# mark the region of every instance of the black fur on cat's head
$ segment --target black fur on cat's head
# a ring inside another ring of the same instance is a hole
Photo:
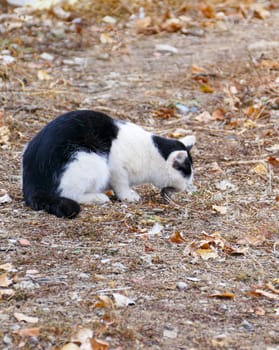
[[[193,174],[193,161],[191,156],[190,151],[195,142],[195,136],[187,136],[182,139],[178,140],[171,139],[165,138],[158,136],[153,135],[153,142],[156,147],[161,155],[165,160],[167,164],[168,172],[167,182],[164,187],[167,188],[171,188],[175,191],[184,191],[192,186]]]

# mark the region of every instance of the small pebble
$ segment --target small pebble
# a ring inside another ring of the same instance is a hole
[[[241,324],[243,328],[244,328],[249,331],[252,332],[254,331],[254,327],[251,323],[246,320],[243,320],[242,324]]]
[[[176,285],[177,289],[181,290],[185,290],[188,289],[188,284],[182,281],[178,281]]]

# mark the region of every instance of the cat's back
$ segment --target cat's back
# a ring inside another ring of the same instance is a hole
[[[30,142],[27,148],[29,151],[33,150],[39,152],[50,154],[58,149],[63,148],[64,153],[71,153],[80,150],[90,151],[104,153],[109,152],[113,140],[117,137],[118,131],[118,127],[115,120],[103,113],[87,110],[77,110],[79,111],[68,112],[58,117],[45,126]]]

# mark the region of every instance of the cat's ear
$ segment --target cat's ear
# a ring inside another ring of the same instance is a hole
[[[175,169],[179,169],[185,162],[188,157],[188,155],[186,151],[176,151],[174,152],[173,153],[173,166]]]
[[[191,149],[196,142],[196,137],[193,135],[189,135],[191,136],[186,136],[178,141],[182,142],[185,145],[188,151]]]

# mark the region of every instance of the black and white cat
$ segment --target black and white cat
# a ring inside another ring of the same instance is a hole
[[[139,201],[140,197],[138,193],[131,189],[131,186],[144,183],[151,183],[161,189],[170,188],[176,191],[185,191],[192,182],[193,174],[192,159],[189,151],[195,142],[195,136],[187,136],[180,140],[165,138],[151,134],[133,123],[113,119],[103,113],[86,110],[78,110],[60,116],[49,123],[31,140],[24,150],[22,165],[23,174],[23,191],[25,203],[35,210],[44,210],[59,217],[74,218],[80,211],[79,203],[104,203],[110,201],[104,191],[111,188],[120,200],[131,202]]]

